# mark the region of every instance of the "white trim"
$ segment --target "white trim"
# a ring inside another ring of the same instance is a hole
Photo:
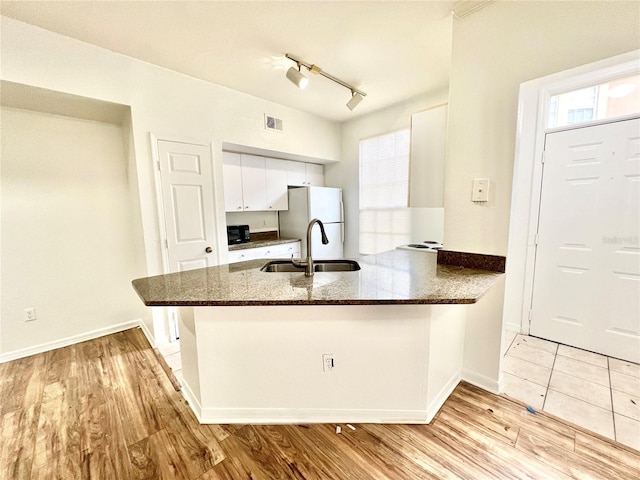
[[[427,412],[426,423],[430,423],[433,418],[444,404],[461,380],[461,370],[458,370],[443,387],[429,404],[427,408]]]
[[[157,347],[157,343],[154,336],[150,330],[147,327],[144,321],[142,319],[139,323],[139,325],[143,333],[147,339],[147,340],[151,346],[153,348]]]
[[[218,422],[207,422],[203,421],[202,416],[202,407],[197,397],[192,390],[184,378],[182,378],[181,385],[181,392],[186,400],[193,413],[200,424],[207,423],[220,423]]]
[[[503,324],[519,320],[521,333],[529,334],[528,312],[530,308],[533,289],[533,271],[535,259],[534,235],[537,229],[542,172],[542,157],[546,132],[547,109],[550,97],[556,94],[603,82],[609,79],[619,78],[640,72],[640,49],[627,53],[530,81],[521,84],[519,98],[509,233],[506,274],[505,297],[503,315]]]
[[[156,210],[158,217],[160,248],[162,256],[162,261],[163,273],[170,273],[169,268],[169,260],[168,256],[166,227],[162,193],[162,181],[160,167],[160,160],[158,148],[158,141],[162,140],[150,132],[149,135],[154,175],[154,179],[156,195]]]
[[[473,385],[490,392],[490,393],[499,394],[500,390],[500,380],[496,381],[495,379],[490,378],[471,370],[465,368],[462,372],[462,380]]]
[[[505,330],[506,330],[517,333],[521,333],[521,329],[522,327],[520,323],[510,322],[506,322],[505,325]]]
[[[203,408],[186,381],[181,382],[184,397],[200,424],[292,424],[325,423],[391,423],[414,424],[427,424],[442,406],[440,404],[430,417],[427,412],[422,410],[334,409],[294,408]]]
[[[430,423],[460,382],[460,371],[457,371],[443,388],[430,403],[426,411],[422,410],[346,409],[281,408],[203,408],[185,379],[181,382],[183,395],[200,424],[287,424],[312,423],[385,423],[426,424]]]
[[[545,130],[545,134],[555,133],[578,129],[614,123],[623,122],[628,120],[632,120],[636,119],[640,117],[640,113],[633,113],[635,114],[623,115],[621,116],[595,120],[574,124],[563,126],[551,128]]]
[[[404,410],[328,409],[296,408],[292,409],[284,408],[205,408],[198,422],[206,424],[291,424],[326,423],[369,423],[382,424],[386,423],[403,424],[426,424],[427,411],[423,410]]]
[[[72,336],[49,342],[4,353],[0,355],[0,363],[3,363],[60,348],[115,333],[133,328],[141,327],[144,322],[140,319],[126,322]]]

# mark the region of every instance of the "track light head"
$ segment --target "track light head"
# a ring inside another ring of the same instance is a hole
[[[296,63],[297,67],[290,67],[285,76],[300,89],[304,89],[308,83],[308,79],[301,73],[301,66],[305,66],[311,73],[318,74],[350,90],[352,97],[347,103],[347,107],[352,111],[356,108],[366,95],[367,94],[353,86],[331,75],[316,65],[309,63],[297,58],[292,55],[287,53],[284,57]]]
[[[356,108],[363,99],[364,98],[362,94],[358,93],[359,92],[352,91],[352,95],[351,99],[347,102],[346,106],[352,111]]]
[[[299,88],[303,89],[307,86],[308,82],[308,78],[303,75],[300,70],[301,68],[299,63],[298,65],[298,70],[294,67],[290,67],[287,71],[286,76],[289,80]]]

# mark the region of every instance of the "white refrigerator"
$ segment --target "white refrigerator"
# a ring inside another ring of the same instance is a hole
[[[312,232],[312,254],[314,259],[334,259],[343,258],[344,222],[342,195],[342,189],[337,188],[309,186],[311,187],[290,188],[288,192],[289,199],[289,210],[279,212],[280,235],[284,237],[301,239],[301,255],[304,259],[307,253],[306,236],[308,224],[312,219],[317,218],[323,223],[329,243],[326,245],[322,245],[320,229],[319,225],[314,225]]]

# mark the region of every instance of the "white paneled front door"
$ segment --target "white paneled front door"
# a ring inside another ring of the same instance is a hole
[[[216,265],[213,187],[211,152],[209,146],[203,145],[157,140],[160,169],[163,213],[166,232],[168,265],[170,272],[175,272]]]
[[[635,119],[546,134],[542,188],[538,229],[530,331],[532,335],[630,361],[640,362],[640,119]]]

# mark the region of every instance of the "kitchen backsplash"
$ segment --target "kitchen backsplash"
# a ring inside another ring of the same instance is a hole
[[[256,212],[232,212],[226,213],[226,225],[249,225],[251,233],[278,230],[278,212],[258,211]]]

